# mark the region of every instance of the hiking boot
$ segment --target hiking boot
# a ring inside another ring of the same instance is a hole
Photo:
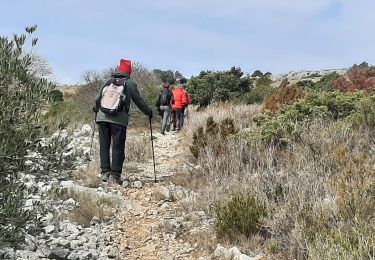
[[[109,178],[109,183],[113,184],[111,183],[116,184],[122,186],[122,185],[124,181],[120,178],[115,177],[111,175]]]
[[[101,175],[101,179],[103,182],[107,182],[108,181],[110,176],[110,172],[102,172]]]
[[[114,184],[122,185],[123,181],[121,178],[121,172],[119,171],[111,171],[110,178],[111,179],[109,179],[111,183],[116,183]]]

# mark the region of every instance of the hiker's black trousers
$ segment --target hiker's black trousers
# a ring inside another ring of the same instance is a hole
[[[102,172],[107,172],[111,171],[113,176],[118,178],[121,176],[123,164],[125,157],[126,127],[116,124],[105,122],[99,122],[99,131],[100,153],[100,160]],[[112,165],[110,159],[110,152],[111,140],[112,142]]]

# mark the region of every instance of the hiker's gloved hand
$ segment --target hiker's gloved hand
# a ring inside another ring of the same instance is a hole
[[[100,110],[95,106],[93,106],[92,109],[94,113],[96,113]]]
[[[152,109],[151,111],[150,109],[149,117],[150,121],[152,119],[153,115]]]

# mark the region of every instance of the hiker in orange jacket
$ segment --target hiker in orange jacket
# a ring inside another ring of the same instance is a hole
[[[180,129],[183,127],[184,123],[184,119],[187,112],[187,109],[188,105],[192,103],[190,96],[186,91],[186,86],[187,80],[183,77],[177,80],[177,86],[178,88],[182,88],[184,92],[183,96],[182,107],[179,120],[180,124]]]
[[[181,115],[183,107],[186,106],[187,102],[187,98],[186,93],[182,86],[179,83],[172,91],[172,97],[171,104],[173,112],[172,120],[173,124],[173,130],[179,131],[181,128]]]

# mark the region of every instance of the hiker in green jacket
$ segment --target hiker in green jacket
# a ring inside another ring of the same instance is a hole
[[[105,182],[111,179],[116,183],[121,185],[123,181],[121,178],[123,164],[125,157],[125,149],[126,133],[128,122],[131,99],[135,103],[140,110],[151,119],[153,115],[151,109],[140,95],[135,82],[130,77],[132,69],[130,60],[121,59],[120,63],[112,77],[102,88],[95,98],[95,102],[92,110],[96,113],[96,122],[99,126],[100,159],[101,175],[102,181]],[[110,158],[110,149],[112,139],[112,164]]]

